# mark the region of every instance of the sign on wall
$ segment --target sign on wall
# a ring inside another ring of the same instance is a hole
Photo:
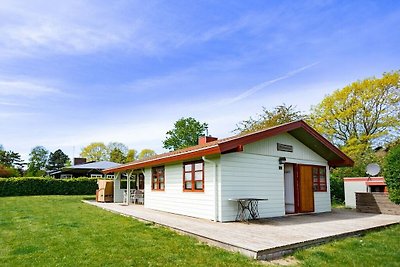
[[[280,151],[289,152],[293,152],[293,147],[294,146],[285,144],[277,143],[277,150]]]

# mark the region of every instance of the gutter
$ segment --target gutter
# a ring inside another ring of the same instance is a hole
[[[218,178],[217,163],[208,159],[205,158],[205,156],[201,156],[203,161],[211,164],[214,165],[214,201],[214,221],[217,222],[218,220],[218,211],[219,213],[218,206],[218,195],[219,197],[218,190]]]

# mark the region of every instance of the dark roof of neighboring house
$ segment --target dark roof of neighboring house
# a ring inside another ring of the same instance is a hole
[[[104,173],[116,172],[136,169],[169,163],[199,158],[203,156],[228,153],[232,152],[241,151],[244,145],[283,133],[288,133],[300,141],[316,153],[328,161],[329,166],[352,166],[355,162],[346,155],[325,138],[303,121],[298,121],[292,122],[254,132],[248,134],[238,135],[179,150],[158,155],[146,159],[140,160],[103,170]]]
[[[107,161],[100,161],[98,162],[93,162],[82,164],[65,167],[62,169],[65,170],[86,169],[95,169],[100,170],[118,167],[119,166],[121,166],[121,164],[113,162]]]

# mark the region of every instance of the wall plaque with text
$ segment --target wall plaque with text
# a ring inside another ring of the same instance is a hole
[[[289,152],[293,152],[293,147],[294,146],[285,144],[277,143],[277,150],[280,151]]]

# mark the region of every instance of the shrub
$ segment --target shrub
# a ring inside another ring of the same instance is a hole
[[[0,177],[8,178],[9,177],[15,177],[20,175],[18,171],[19,170],[17,170],[13,168],[7,167],[1,164],[0,165]]]
[[[339,177],[333,174],[330,177],[330,185],[331,199],[333,203],[337,203],[340,204],[344,203],[344,182],[342,177]]]
[[[0,178],[0,196],[14,196],[37,195],[91,195],[95,194],[97,187],[97,178],[89,178],[85,177],[68,179],[60,179],[36,177],[19,177],[17,178]]]
[[[387,185],[389,193],[389,197],[395,204],[400,204],[400,144],[390,149],[385,159],[384,171],[385,181]]]

